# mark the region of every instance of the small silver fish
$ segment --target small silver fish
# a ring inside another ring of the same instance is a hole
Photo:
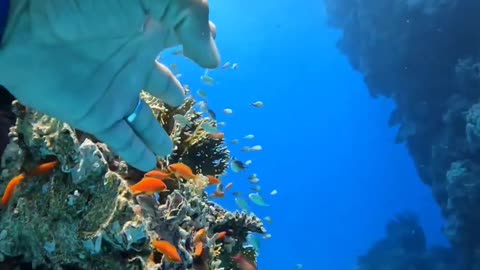
[[[252,105],[252,106],[256,108],[262,108],[264,105],[262,101],[257,101],[250,104]]]
[[[251,175],[248,178],[250,183],[255,184],[259,183],[260,180],[255,173]]]
[[[231,163],[231,167],[234,172],[237,173],[242,171],[246,169],[245,165],[240,161],[238,160],[233,160]]]
[[[224,63],[224,65],[222,67],[222,69],[228,69],[231,65],[231,63],[229,62],[228,62]]]
[[[178,124],[183,127],[186,126],[191,126],[191,122],[183,115],[179,114],[175,114],[173,117],[173,118],[176,122]]]
[[[269,239],[273,236],[270,234],[266,234],[262,237],[264,240]]]
[[[251,148],[247,146],[243,147],[241,149],[242,152],[250,152],[251,150]]]
[[[213,110],[209,109],[208,108],[208,113],[212,119],[216,120],[216,114]]]
[[[215,84],[215,79],[206,74],[205,74],[201,76],[200,77],[201,81],[206,84],[211,86]]]
[[[233,65],[232,63],[231,69],[234,70],[238,68],[239,67],[238,63],[234,63]]]
[[[260,243],[257,238],[252,234],[254,233],[249,233],[247,236],[247,245],[251,246],[257,253],[260,251]]]
[[[264,216],[264,219],[267,223],[272,224],[272,218],[270,216],[266,216],[265,218]]]
[[[278,194],[278,191],[274,189],[275,190],[272,190],[270,194],[273,196],[274,196]]]
[[[257,193],[250,193],[248,196],[250,200],[254,203],[259,206],[269,206],[269,204],[265,203],[265,202],[261,196]]]
[[[262,187],[258,185],[254,185],[256,186],[251,187],[251,190],[258,193],[259,191],[260,193],[261,188]]]
[[[219,130],[211,124],[209,123],[204,123],[200,126],[208,133],[215,133]]]
[[[206,102],[204,101],[200,101],[198,102],[197,103],[197,104],[202,111],[207,112],[208,110],[208,106]]]
[[[225,108],[223,111],[224,113],[229,115],[233,113],[233,110],[229,108]]]
[[[251,140],[255,138],[256,137],[252,134],[247,134],[249,135],[245,135],[244,138],[244,139]]]
[[[244,212],[249,212],[249,209],[248,204],[246,200],[240,197],[236,197],[238,198],[235,198],[235,202],[236,204],[240,209],[246,211]]]
[[[261,151],[263,149],[261,145],[256,145],[251,147],[250,146],[250,151],[255,152]]]
[[[224,188],[222,183],[218,183],[220,184],[217,184],[216,189],[217,192],[222,192]]]
[[[199,96],[204,99],[208,98],[207,97],[207,93],[203,90],[199,89],[200,90],[197,90],[198,97]]]

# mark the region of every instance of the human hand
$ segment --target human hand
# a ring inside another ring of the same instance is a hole
[[[209,22],[209,11],[207,0],[78,0],[16,0],[11,2],[9,21],[0,50],[0,82],[24,104],[68,123],[75,128],[94,135],[106,144],[129,164],[143,171],[154,169],[156,162],[155,154],[163,157],[171,152],[173,145],[168,135],[158,123],[147,105],[139,102],[139,92],[143,89],[173,106],[181,105],[184,97],[182,86],[168,68],[154,60],[160,51],[166,48],[181,44],[185,55],[206,69],[217,67],[220,62],[214,38],[216,30],[213,24]],[[126,118],[137,109],[137,116],[131,123]]]

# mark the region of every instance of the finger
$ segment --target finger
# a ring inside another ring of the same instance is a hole
[[[191,12],[186,13],[182,12],[178,15],[184,17],[178,18],[178,23],[175,27],[178,38],[183,47],[184,55],[195,61],[196,63],[205,68],[217,68],[220,64],[220,56],[213,36],[216,35],[216,29],[213,23],[209,22],[209,11],[207,1],[203,1],[195,7],[191,7]]]
[[[207,15],[198,14],[193,14],[187,17],[176,27],[178,39],[183,46],[183,54],[194,61],[199,65],[205,68],[217,68],[220,64],[220,56],[210,28],[210,23],[208,20],[208,12]]]
[[[149,106],[144,102],[146,101],[141,100],[140,108],[136,118],[130,123],[130,125],[134,131],[142,140],[153,152],[159,156],[164,157],[168,155],[172,152],[173,148],[173,144],[170,138],[153,114],[153,113]]]
[[[146,83],[148,76],[152,69],[154,56],[148,52],[138,55],[133,55],[132,50],[126,49],[121,52],[124,56],[123,66],[119,65],[119,70],[115,75],[109,88],[105,92],[103,96],[79,122],[84,129],[89,131],[93,134],[100,140],[106,143],[113,151],[119,155],[130,165],[140,170],[145,171],[152,170],[156,165],[156,158],[155,153],[164,154],[157,148],[154,149],[149,146],[154,145],[151,140],[147,143],[139,133],[127,122],[123,118],[133,111],[137,103],[139,92]],[[96,75],[103,78],[111,76],[108,72],[109,70],[107,65],[106,70],[100,70]],[[144,108],[150,109],[146,104],[142,104]],[[156,123],[157,127],[161,129],[159,123]]]
[[[117,79],[112,84],[112,89],[116,89],[116,91],[112,91],[105,97],[105,101],[106,106],[99,106],[96,110],[96,115],[122,115],[119,117],[126,117],[136,109],[138,98],[138,89],[142,89],[146,83],[149,70],[151,73],[153,58],[148,59],[145,55],[139,55],[127,65],[125,69],[117,75]],[[142,100],[135,118],[128,125],[134,131],[136,135],[150,151],[160,156],[165,156],[171,153],[173,145],[169,137],[163,128],[154,116],[152,111],[148,105]],[[173,95],[169,94],[170,102],[176,101],[173,99],[178,99]],[[169,91],[163,91],[164,94],[174,92],[170,86]],[[119,95],[123,93],[123,98],[119,101]],[[160,87],[165,86],[160,83]],[[116,100],[118,102],[108,102]],[[129,92],[133,94],[124,94]],[[123,110],[124,113],[118,113]],[[159,89],[164,88],[155,88],[155,90]],[[124,110],[126,105],[128,108]],[[143,74],[136,74],[139,72]],[[146,74],[142,76],[145,71]]]
[[[156,165],[156,158],[153,152],[151,152],[125,120],[119,120],[112,125],[112,126],[105,130],[96,134],[96,137],[107,144],[110,148],[129,164],[134,167],[142,171],[148,171],[154,169]]]
[[[217,68],[220,64],[220,58],[218,50],[212,35],[212,31],[216,32],[214,25],[209,22],[209,9],[207,0],[173,0],[167,1],[143,0],[143,4],[146,10],[162,23],[166,23],[174,30],[178,40],[183,46],[184,55],[188,57],[204,68]]]
[[[157,61],[155,61],[155,67],[152,71],[147,81],[147,84],[144,89],[154,96],[162,100],[168,104],[175,107],[182,105],[185,97],[183,88],[181,84],[171,71],[164,65]]]

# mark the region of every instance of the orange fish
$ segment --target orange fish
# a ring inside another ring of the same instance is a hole
[[[148,177],[155,178],[162,180],[168,179],[171,175],[170,173],[166,173],[158,170],[154,170],[147,172],[144,176],[144,177]]]
[[[195,250],[193,255],[196,257],[200,257],[202,255],[203,251],[203,244],[202,242],[198,242],[195,247]]]
[[[210,185],[216,185],[221,183],[221,180],[213,176],[209,175],[205,176],[208,178],[209,184]]]
[[[226,231],[221,231],[223,232],[218,233],[216,237],[216,240],[220,240],[224,239],[227,233]]]
[[[164,255],[167,260],[171,262],[182,262],[182,260],[177,250],[177,248],[168,242],[163,240],[153,240],[152,243],[156,250]]]
[[[222,191],[217,190],[212,194],[211,193],[210,198],[223,198],[225,195],[226,194]]]
[[[173,173],[174,173],[177,178],[180,177],[189,180],[195,178],[195,174],[193,172],[191,168],[183,163],[176,163],[168,166],[168,169]]]
[[[233,184],[231,181],[230,183],[229,183],[225,186],[224,191],[226,192],[230,190],[232,188]]]
[[[18,184],[22,182],[26,177],[26,175],[22,173],[22,174],[19,175],[13,178],[8,184],[5,190],[4,194],[2,198],[2,205],[5,206],[6,206],[12,197]]]
[[[237,255],[231,258],[237,263],[237,265],[240,269],[241,270],[257,270],[257,269],[256,265],[248,260],[244,255],[240,254]]]
[[[194,243],[201,242],[205,241],[207,236],[208,231],[207,230],[206,228],[201,228],[203,229],[198,230],[193,239],[193,241]]]
[[[145,193],[149,195],[152,195],[157,192],[165,191],[167,187],[165,183],[161,180],[156,178],[150,177],[144,177],[141,181],[131,186],[130,188],[134,195],[142,193]]]
[[[208,134],[208,136],[209,138],[217,140],[224,139],[225,135],[224,137],[224,133],[220,132],[216,133],[212,133]]]
[[[10,200],[12,197],[18,184],[28,177],[31,177],[44,175],[49,173],[58,165],[58,161],[51,161],[53,162],[49,162],[42,164],[31,170],[26,173],[22,173],[19,175],[15,177],[8,183],[3,196],[2,199],[2,204],[3,206],[7,205]]]
[[[53,162],[48,162],[40,165],[33,169],[27,172],[27,176],[39,176],[47,174],[53,171],[53,169],[55,169],[58,164],[58,161],[51,161]]]

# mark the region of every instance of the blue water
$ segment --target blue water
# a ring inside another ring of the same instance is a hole
[[[274,224],[266,225],[273,238],[261,241],[259,269],[293,269],[298,262],[304,265],[304,269],[355,270],[356,257],[366,252],[369,247],[383,235],[383,228],[388,219],[404,210],[412,210],[418,214],[430,244],[446,243],[441,232],[442,221],[440,213],[428,189],[419,179],[405,146],[393,144],[396,130],[386,126],[393,105],[388,99],[371,99],[359,73],[352,70],[347,61],[334,46],[341,34],[325,25],[325,15],[320,1],[252,0],[211,0],[211,18],[218,26],[217,40],[223,61],[239,62],[239,70],[216,70],[209,73],[217,81],[214,86],[205,86],[199,79],[204,71],[180,57],[167,56],[166,62],[179,64],[182,82],[190,85],[194,93],[199,87],[208,93],[208,103],[218,116],[218,120],[228,123],[224,129],[227,141],[252,133],[256,136],[254,141],[241,140],[242,144],[230,146],[233,155],[243,161],[250,159],[254,162],[247,171],[237,174],[230,172],[225,181],[234,183],[234,190],[249,194],[248,174],[256,173],[261,180],[262,194],[270,207],[262,208],[254,205],[250,208],[260,217],[271,216]],[[264,151],[256,153],[242,153],[241,146],[262,144]],[[232,210],[236,208],[232,195],[218,202]],[[255,109],[248,104],[261,99],[265,104],[265,108]],[[233,115],[222,114],[224,108],[233,108]],[[279,191],[276,197],[268,195],[273,188]]]

